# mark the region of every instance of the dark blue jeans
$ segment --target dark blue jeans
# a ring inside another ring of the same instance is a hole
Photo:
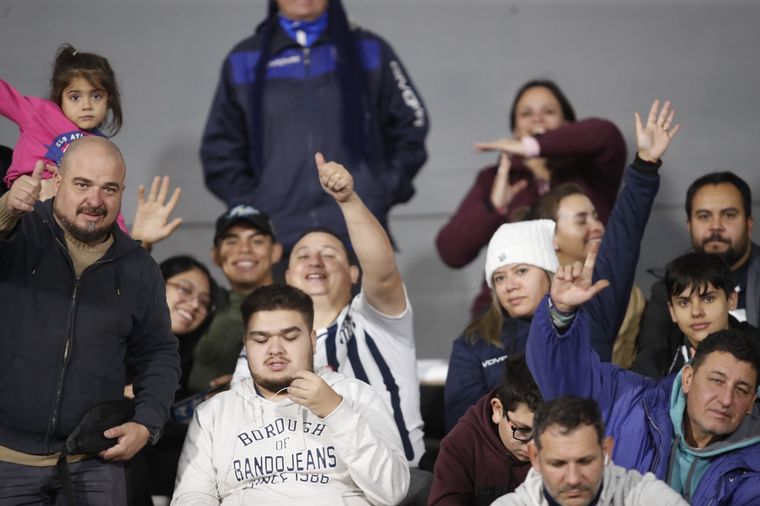
[[[36,467],[0,462],[0,506],[43,505],[53,505],[68,506],[62,493],[57,469],[53,467]],[[98,458],[93,458],[69,464],[69,468],[77,506],[95,505],[100,506],[127,506],[126,491],[123,464],[105,461]]]

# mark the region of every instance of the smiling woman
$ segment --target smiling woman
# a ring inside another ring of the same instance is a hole
[[[159,266],[166,285],[166,298],[171,320],[171,331],[178,337],[181,362],[180,388],[175,395],[175,400],[181,400],[189,395],[187,384],[195,346],[213,316],[215,296],[218,287],[205,265],[192,257],[181,255],[171,257],[163,261]],[[177,465],[187,430],[187,425],[170,420],[165,426],[163,436],[156,445],[148,446],[140,455],[144,456],[132,462],[128,469],[132,490],[136,497],[149,492],[154,495],[171,496],[174,487]]]
[[[574,183],[564,183],[557,186],[541,197],[528,213],[528,219],[550,219],[556,222],[554,245],[560,265],[567,265],[576,262],[583,262],[589,253],[593,244],[600,244],[605,232],[605,227],[599,218],[596,208],[581,186]],[[626,369],[632,366],[636,351],[636,339],[640,326],[640,322],[646,302],[644,295],[637,285],[631,291],[626,312],[613,346],[612,362]]]
[[[460,268],[474,260],[501,224],[516,221],[519,210],[534,205],[539,198],[560,184],[571,182],[580,187],[599,214],[599,221],[607,223],[624,170],[626,149],[625,142],[618,128],[608,120],[597,118],[588,118],[576,121],[575,112],[569,100],[557,84],[549,80],[528,80],[515,94],[509,118],[511,137],[475,144],[476,150],[499,153],[498,162],[483,169],[479,172],[472,187],[446,225],[438,233],[435,243],[441,258],[449,267]],[[471,307],[471,315],[475,317],[488,308],[490,299],[488,291],[484,286]]]

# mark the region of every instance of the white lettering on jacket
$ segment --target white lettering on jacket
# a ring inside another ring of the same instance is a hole
[[[425,112],[423,107],[415,92],[408,83],[408,80],[402,70],[400,64],[396,61],[390,61],[390,67],[404,101],[414,112],[415,116],[414,126],[421,127],[425,125]]]
[[[270,61],[266,66],[270,68],[282,67],[288,65],[294,64],[300,62],[301,59],[299,55],[291,55],[293,56],[288,56],[274,59]]]
[[[504,361],[508,358],[508,355],[504,355],[497,357],[486,360],[482,362],[482,367],[484,368],[492,366]]]

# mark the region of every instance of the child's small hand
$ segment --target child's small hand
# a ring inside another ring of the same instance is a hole
[[[32,211],[36,202],[40,199],[42,188],[42,175],[48,169],[44,161],[38,160],[31,175],[25,174],[16,179],[12,185],[6,202],[6,206],[9,213],[15,216],[20,216]]]

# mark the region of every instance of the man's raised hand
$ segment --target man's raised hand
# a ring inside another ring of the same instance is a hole
[[[648,116],[646,124],[644,125],[639,114],[635,112],[635,124],[638,153],[639,158],[649,162],[654,163],[660,159],[667,149],[671,141],[680,129],[680,124],[673,125],[675,115],[675,111],[672,107],[670,101],[666,101],[660,110],[660,102],[657,98],[652,104]]]
[[[319,151],[315,155],[315,159],[318,171],[319,179],[323,189],[339,203],[345,202],[354,194],[353,181],[353,177],[345,167],[338,163],[325,161],[324,157]]]
[[[20,216],[32,211],[36,202],[40,199],[40,195],[42,188],[42,177],[44,173],[48,169],[44,161],[38,160],[31,175],[26,174],[21,176],[12,184],[6,203],[7,209],[11,215]]]
[[[584,264],[579,262],[559,267],[552,281],[550,292],[552,303],[557,310],[563,313],[573,312],[577,307],[590,300],[598,293],[609,285],[609,280],[600,280],[592,284],[593,271],[599,249],[599,243],[593,243]]]
[[[178,202],[181,192],[181,188],[175,188],[167,202],[167,197],[169,192],[170,180],[168,176],[156,176],[153,181],[147,199],[145,195],[145,187],[141,184],[138,190],[138,202],[131,234],[134,239],[143,241],[143,246],[149,249],[153,245],[171,235],[182,223],[182,218],[169,219]]]

